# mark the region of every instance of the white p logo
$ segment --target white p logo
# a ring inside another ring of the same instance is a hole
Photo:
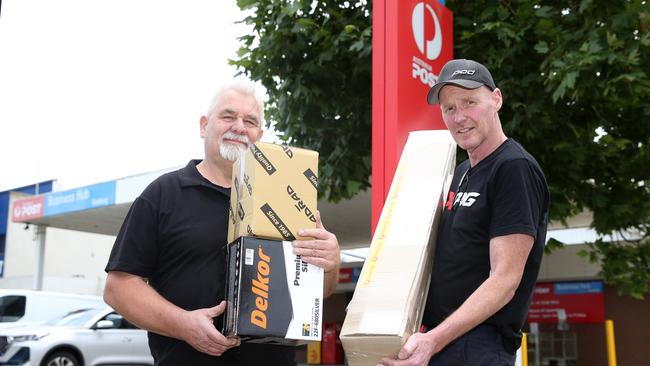
[[[412,15],[412,29],[415,41],[420,52],[425,55],[428,60],[434,60],[439,57],[442,47],[442,36],[440,24],[436,14],[431,6],[423,2],[420,2],[414,7]],[[434,21],[435,31],[433,39],[429,40],[425,40],[425,31],[424,26],[425,8],[426,8]]]

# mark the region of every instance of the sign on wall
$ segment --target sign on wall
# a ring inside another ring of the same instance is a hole
[[[71,212],[111,205],[115,203],[115,181],[110,181],[65,191],[57,192],[53,192],[46,194],[14,201],[12,211],[12,221],[17,222],[24,222],[41,217],[50,216]]]
[[[357,283],[361,272],[361,267],[352,267],[348,268],[340,268],[339,271],[339,278],[338,283]]]
[[[111,205],[115,202],[115,181],[103,183],[83,187],[76,189],[66,191],[49,193],[45,197],[45,216],[55,215],[67,212],[76,211]]]
[[[12,216],[12,221],[17,222],[21,222],[41,217],[44,215],[44,196],[36,196],[15,201],[11,212]]]
[[[579,282],[571,282],[539,283],[535,286],[532,300],[527,319],[527,323],[558,323],[560,317],[565,317],[567,323],[601,323],[605,321],[603,281],[581,281]]]

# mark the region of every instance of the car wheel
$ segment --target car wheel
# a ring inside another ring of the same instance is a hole
[[[69,352],[63,351],[57,351],[48,356],[41,366],[81,366],[76,356]]]

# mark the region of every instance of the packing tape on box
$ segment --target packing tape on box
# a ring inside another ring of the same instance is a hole
[[[269,176],[274,174],[277,170],[275,166],[271,162],[258,147],[254,144],[250,145],[250,149],[256,161],[261,165],[264,170]]]
[[[399,197],[402,186],[404,174],[408,168],[408,164],[398,165],[389,194],[385,202],[381,217],[370,247],[370,252],[367,257],[357,285],[363,287],[370,286],[373,280],[377,265],[378,258],[380,258],[384,248],[384,240],[388,235],[393,213],[397,204],[397,197]]]

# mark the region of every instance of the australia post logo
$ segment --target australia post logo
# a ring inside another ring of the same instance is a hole
[[[433,67],[431,63],[437,60],[441,55],[443,48],[443,33],[439,17],[432,5],[426,2],[418,2],[412,10],[411,19],[411,24],[413,39],[419,54],[413,55],[412,62],[412,78],[420,80],[422,84],[432,87],[435,83],[437,78],[433,71]]]
[[[12,221],[17,222],[23,222],[27,220],[42,217],[44,214],[44,196],[38,196],[14,201],[13,205],[12,214]]]
[[[428,60],[434,60],[438,58],[442,49],[442,33],[439,19],[431,6],[431,5],[421,2],[414,7],[412,14],[412,28],[414,39],[419,50]],[[425,17],[431,19],[434,25],[434,29],[435,31],[432,37],[430,38],[425,35]]]

